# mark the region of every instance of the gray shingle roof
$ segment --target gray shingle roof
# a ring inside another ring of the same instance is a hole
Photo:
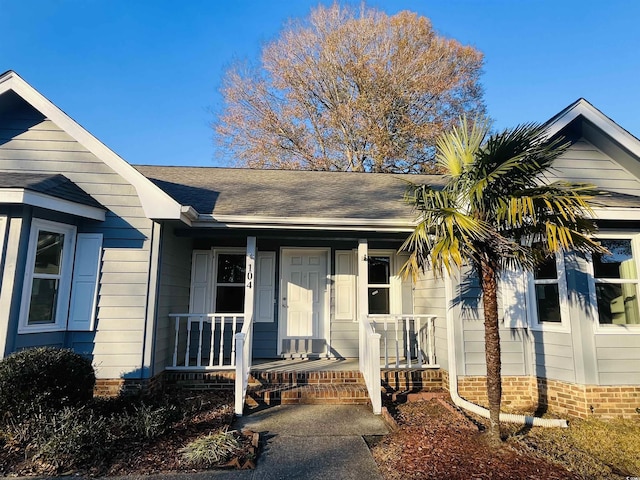
[[[45,174],[14,172],[0,172],[0,189],[7,188],[19,188],[29,190],[76,203],[93,207],[105,209],[101,204],[65,176],[60,174]]]
[[[366,219],[397,220],[414,218],[411,208],[403,202],[403,195],[406,188],[406,180],[438,186],[443,184],[443,177],[435,175],[405,175],[341,172],[299,171],[201,167],[136,166],[134,167],[182,205],[190,205],[202,214],[269,217],[304,217],[346,219]]]

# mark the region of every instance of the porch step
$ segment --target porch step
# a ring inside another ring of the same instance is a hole
[[[362,375],[359,371],[252,371],[249,380],[249,384],[253,386],[283,385],[296,386],[305,385],[342,384],[364,384],[364,379]]]
[[[326,384],[310,384],[294,386],[290,384],[265,386],[251,389],[248,393],[247,404],[248,408],[256,408],[262,406],[301,404],[369,404],[370,400],[365,384],[354,383],[348,384],[324,383]]]
[[[254,408],[266,405],[291,404],[368,404],[370,401],[362,373],[356,371],[252,371],[250,379],[250,387],[247,399],[247,407]]]

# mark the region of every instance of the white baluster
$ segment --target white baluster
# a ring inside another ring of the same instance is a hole
[[[215,358],[214,351],[215,347],[214,346],[214,333],[215,327],[214,329],[215,321],[210,314],[206,316],[211,324],[211,329],[209,353],[209,367],[213,366],[214,356]]]
[[[189,359],[190,350],[191,332],[191,317],[187,317],[187,338],[185,356],[185,367],[190,366]]]
[[[221,326],[220,342],[219,349],[219,365],[222,366],[224,361],[224,337],[225,323],[226,317],[223,316],[220,318]]]
[[[417,348],[417,354],[418,368],[423,368],[424,364],[423,356],[422,352],[421,343],[421,322],[420,317],[414,317],[414,324],[416,336]]]
[[[179,329],[180,317],[176,317],[175,320],[175,341],[173,357],[173,366],[176,367],[177,365],[178,350],[179,340]]]
[[[197,367],[201,367],[202,351],[203,329],[204,318],[202,315],[198,317],[198,326],[199,332],[198,345],[197,358],[196,363]]]

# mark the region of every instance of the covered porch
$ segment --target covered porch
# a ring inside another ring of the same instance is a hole
[[[225,378],[234,378],[236,397],[236,414],[242,414],[248,392],[257,385],[271,383],[274,376],[288,376],[288,385],[351,383],[365,389],[374,412],[379,413],[381,408],[380,388],[384,381],[384,372],[438,369],[435,345],[435,329],[436,315],[409,313],[414,311],[412,288],[397,275],[401,260],[392,249],[370,248],[368,239],[352,241],[355,248],[347,249],[349,241],[326,246],[318,242],[299,247],[283,241],[274,249],[273,243],[263,242],[264,250],[258,250],[259,238],[247,235],[242,253],[237,247],[194,249],[192,256],[189,310],[168,313],[170,357],[165,368],[168,372],[203,373],[226,372]],[[243,268],[237,267],[240,254]]]

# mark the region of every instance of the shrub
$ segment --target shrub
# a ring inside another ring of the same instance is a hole
[[[179,451],[184,461],[191,466],[200,467],[208,467],[220,464],[229,460],[240,448],[240,444],[235,436],[235,432],[220,431],[199,438],[190,443]]]
[[[92,398],[95,384],[95,374],[90,360],[70,350],[50,347],[38,347],[17,352],[0,361],[0,418],[4,417],[6,412],[10,412],[16,419],[34,412],[81,404],[85,403]]]
[[[119,429],[122,435],[129,436],[137,439],[141,438],[149,440],[158,436],[165,432],[174,420],[176,416],[175,408],[164,406],[156,407],[142,403],[133,407],[132,411],[124,411],[112,417],[114,426]]]
[[[64,407],[57,411],[51,410],[33,413],[18,422],[10,416],[4,428],[5,443],[12,449],[24,452],[25,458],[37,462],[39,471],[55,473],[91,463],[99,464],[106,459],[111,446],[107,420],[96,415],[87,407]]]

